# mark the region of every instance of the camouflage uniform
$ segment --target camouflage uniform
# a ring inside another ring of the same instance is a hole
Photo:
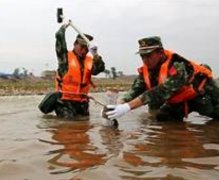
[[[139,73],[138,77],[135,79],[131,88],[123,97],[123,101],[128,102],[137,97],[141,98],[142,101],[149,106],[149,110],[157,110],[156,118],[159,120],[182,119],[185,114],[184,107],[184,103],[180,103],[172,105],[166,103],[169,98],[181,87],[187,84],[188,79],[193,72],[192,68],[189,65],[189,61],[177,54],[175,52],[172,57],[173,59],[171,68],[173,66],[177,73],[176,75],[168,77],[163,84],[158,85],[158,80],[160,69],[162,62],[155,70],[151,71],[149,70],[150,79],[152,87],[151,90],[147,88],[144,81],[143,74]],[[204,88],[204,94],[200,94],[194,99],[188,101],[189,108],[189,112],[195,111],[203,115],[215,118],[215,117],[219,117],[219,89],[216,84],[215,80],[208,80]],[[193,84],[195,88],[202,78],[200,74],[200,77],[196,77],[195,82],[194,80]]]
[[[71,119],[75,117],[76,115],[80,115],[84,116],[85,115],[89,115],[89,102],[80,102],[64,100],[59,99],[55,108],[55,113],[56,111],[57,116],[66,118]],[[61,78],[67,73],[68,69],[68,65],[67,52],[68,54],[67,46],[65,38],[65,32],[66,28],[64,24],[56,33],[56,53],[58,61],[58,67],[57,72],[59,76]],[[93,59],[92,75],[96,75],[105,70],[105,65],[103,61],[101,56],[97,55],[95,55]],[[83,59],[79,57],[78,58],[79,62],[81,66],[81,72],[83,72]]]

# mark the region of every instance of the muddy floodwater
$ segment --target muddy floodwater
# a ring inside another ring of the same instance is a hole
[[[212,120],[194,113],[190,115],[184,122],[158,122],[150,118],[147,113],[147,107],[142,107],[129,113],[123,117],[119,119],[119,129],[113,129],[102,126],[102,119],[100,115],[101,106],[90,101],[90,117],[77,122],[65,121],[56,118],[53,114],[44,116],[37,107],[43,96],[11,96],[9,97],[0,97],[0,179],[3,180],[71,180],[115,180],[120,179],[131,180],[154,179],[163,179],[214,180],[219,179],[219,120]],[[90,94],[97,99],[104,102],[104,93]]]

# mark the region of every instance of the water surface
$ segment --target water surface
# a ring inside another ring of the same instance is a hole
[[[102,119],[100,116],[101,107],[93,102],[90,103],[90,108],[91,114],[89,118],[76,122],[64,121],[56,118],[53,114],[45,116],[36,108],[43,96],[13,96],[9,97],[0,97],[0,180],[21,179],[52,179],[56,180],[65,179],[86,179],[90,180],[115,179],[126,179],[130,180],[145,179],[218,179],[219,175],[219,120],[212,120],[194,113],[190,115],[188,119],[183,122],[158,122],[150,118],[146,111],[147,107],[143,107],[131,112],[119,119],[119,130],[111,129],[102,126]],[[103,94],[91,94],[97,99],[104,102]]]

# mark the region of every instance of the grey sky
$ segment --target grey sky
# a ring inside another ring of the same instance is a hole
[[[59,0],[39,0],[35,1],[27,0],[0,0],[0,20],[1,24],[0,41],[0,72],[12,72],[15,67],[24,67],[38,75],[47,68],[56,70],[57,64],[54,47],[55,41],[54,35],[60,26],[56,21],[56,11],[57,7],[63,7],[65,17],[71,19],[83,32],[91,34],[95,37],[95,41],[99,47],[99,51],[106,63],[106,67],[109,68],[113,66],[127,74],[136,74],[136,68],[141,65],[141,60],[135,53],[138,47],[137,40],[146,36],[157,35],[161,36],[165,48],[173,50],[183,55],[188,58],[211,65],[217,76],[219,75],[219,38],[218,34],[219,30],[219,0]],[[76,33],[70,27],[67,31],[67,36],[68,48],[71,49]]]

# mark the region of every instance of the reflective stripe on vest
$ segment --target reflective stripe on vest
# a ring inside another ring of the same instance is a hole
[[[84,60],[83,62],[84,66],[83,70],[83,74],[82,75],[80,63],[77,58],[73,52],[69,51],[68,54],[68,71],[64,76],[62,79],[62,85],[61,89],[62,93],[62,99],[67,100],[71,100],[83,102],[81,101],[87,101],[87,99],[84,95],[88,94],[90,86],[91,78],[91,72],[93,64],[93,59],[91,56],[87,55]]]
[[[190,100],[197,96],[197,92],[194,89],[191,83],[190,85],[184,86],[179,89],[168,101],[169,103],[173,104],[180,103],[185,101]],[[206,82],[206,79],[210,79],[213,78],[212,72],[208,69],[207,68],[196,63],[191,61],[188,62],[190,62],[192,66],[194,71],[192,76],[189,81],[190,83],[194,80],[195,76],[201,73],[206,77],[203,80],[200,84],[198,88],[199,91],[202,91]],[[165,81],[169,75],[169,66],[172,60],[173,60],[172,57],[173,53],[167,50],[164,50],[165,56],[166,54],[167,59],[161,66],[158,79],[158,83],[159,85],[165,82]],[[150,79],[148,69],[146,65],[144,64],[140,69],[139,67],[138,71],[143,73],[144,82],[145,82],[147,88],[150,89],[151,87]]]

